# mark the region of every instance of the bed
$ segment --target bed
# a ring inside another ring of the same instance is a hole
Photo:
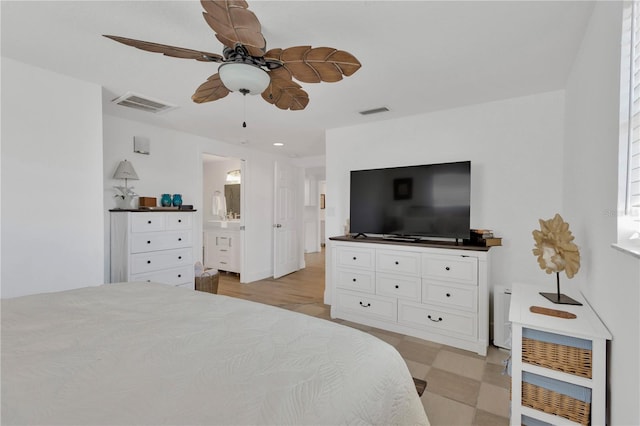
[[[405,362],[393,347],[370,335],[332,322],[258,303],[152,283],[119,283],[2,300],[2,424],[126,425],[289,424],[429,424]]]

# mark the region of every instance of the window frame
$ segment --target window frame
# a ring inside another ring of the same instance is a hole
[[[635,0],[625,4],[623,11],[621,42],[620,136],[618,169],[619,173],[618,188],[617,243],[612,246],[640,257],[640,209],[631,205],[632,147],[635,138],[640,140],[640,4],[639,0]]]

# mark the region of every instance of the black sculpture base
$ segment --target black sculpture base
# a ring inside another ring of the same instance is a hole
[[[583,304],[566,295],[552,292],[540,292],[539,294],[546,298],[550,301],[556,304],[577,305],[581,306]]]

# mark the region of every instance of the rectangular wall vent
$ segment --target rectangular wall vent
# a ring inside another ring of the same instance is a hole
[[[358,112],[362,115],[367,115],[385,112],[389,111],[390,110],[386,107],[378,107],[380,108],[376,108]]]
[[[111,102],[115,103],[115,104],[140,110],[155,113],[163,113],[178,107],[169,103],[131,92],[128,92]]]

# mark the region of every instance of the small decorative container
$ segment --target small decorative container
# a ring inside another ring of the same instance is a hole
[[[162,207],[170,207],[172,204],[172,199],[170,194],[162,194],[160,202]]]
[[[183,203],[181,194],[173,194],[172,201],[173,206],[178,207],[180,207],[182,204]]]
[[[145,207],[156,207],[157,205],[157,199],[154,197],[139,197],[139,206],[140,208]]]

